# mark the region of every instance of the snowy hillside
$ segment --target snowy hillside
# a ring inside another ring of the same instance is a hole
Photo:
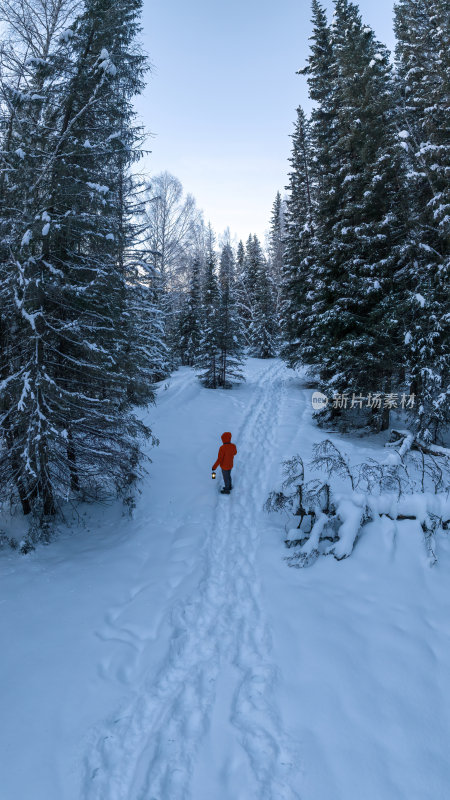
[[[338,563],[333,557],[319,559],[310,569],[289,569],[282,518],[264,513],[263,503],[280,478],[280,462],[298,452],[308,464],[313,443],[330,435],[312,425],[311,391],[278,360],[246,362],[246,382],[233,391],[203,389],[191,368],[182,368],[158,389],[158,402],[146,420],[160,440],[132,520],[122,516],[122,506],[81,507],[82,520],[74,519],[50,547],[40,546],[26,557],[4,550],[0,557],[1,654],[0,800],[295,800],[447,800],[449,793],[450,686],[449,591],[450,544],[448,534],[437,537],[437,563],[431,568],[419,524],[412,521],[372,523],[365,527],[351,558]],[[238,449],[232,495],[223,497],[209,475],[223,431],[231,430]],[[381,455],[384,434],[368,439],[331,437],[351,459]],[[12,523],[5,517],[0,526],[8,530]]]

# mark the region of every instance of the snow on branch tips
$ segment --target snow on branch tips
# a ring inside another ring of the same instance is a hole
[[[325,481],[315,478],[306,481],[303,461],[300,455],[284,462],[282,467],[285,478],[279,490],[271,492],[265,504],[267,513],[284,511],[289,519],[285,527],[287,533],[286,548],[294,548],[294,554],[286,559],[290,565],[298,568],[312,565],[320,555],[333,555],[338,561],[350,556],[363,529],[367,524],[383,517],[388,518],[395,524],[405,520],[415,521],[421,527],[430,563],[436,563],[436,533],[450,529],[450,453],[439,447],[438,459],[430,452],[420,449],[419,456],[411,450],[413,438],[409,431],[397,432],[397,439],[389,444],[391,451],[383,463],[371,459],[353,466],[331,440],[327,439],[313,446],[312,471],[326,473]],[[299,524],[292,526],[296,516]]]
[[[115,76],[117,72],[117,68],[116,67],[111,60],[108,52],[106,48],[103,48],[101,51],[98,61],[99,61],[99,68],[103,70],[107,74],[112,75],[110,76]]]

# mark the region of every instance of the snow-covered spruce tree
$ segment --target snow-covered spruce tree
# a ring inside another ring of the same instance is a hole
[[[24,116],[34,109],[30,102],[34,97],[35,109],[46,77],[45,69],[36,70],[36,66],[54,57],[60,34],[74,18],[75,4],[70,0],[64,0],[50,7],[25,5],[24,0],[0,0],[0,20],[2,24],[2,38],[0,48],[0,421],[9,408],[10,396],[7,391],[12,372],[11,367],[21,345],[15,303],[11,303],[10,258],[11,233],[22,213],[20,193],[23,189],[23,166],[22,161],[25,157],[23,146],[23,133],[28,124]],[[0,432],[0,462],[8,473],[5,450],[9,450],[14,472],[14,488],[18,491],[25,510],[30,510],[30,504],[26,496],[26,489],[19,473],[19,463],[9,420],[5,418],[3,436]],[[2,482],[2,472],[0,468],[0,487]]]
[[[237,278],[243,274],[244,268],[245,254],[245,250],[244,245],[242,240],[240,240],[237,247],[236,256],[236,268]]]
[[[33,233],[31,227],[34,215],[40,220],[41,236],[48,233],[47,213],[43,222],[38,211],[43,193],[49,194],[45,183],[45,143],[41,119],[49,106],[49,89],[61,70],[61,45],[52,36],[44,53],[22,62],[23,39],[10,44],[9,61],[13,62],[17,46],[17,57],[21,64],[16,85],[8,84],[8,78],[2,75],[2,109],[9,117],[7,125],[3,128],[1,190],[1,277],[0,281],[3,335],[0,372],[0,434],[1,440],[0,485],[3,496],[14,493],[19,495],[25,513],[30,513],[40,495],[45,513],[53,513],[55,506],[50,481],[47,475],[47,450],[48,418],[44,416],[41,372],[42,368],[43,280],[33,249],[21,258],[24,249],[28,247]],[[27,396],[34,402],[30,413],[26,404]]]
[[[235,277],[235,268],[233,250],[228,242],[223,247],[220,260],[219,277],[220,305],[219,309],[218,330],[219,360],[219,385],[224,388],[230,388],[234,383],[244,380],[242,369],[243,341],[240,321],[237,309],[234,291]]]
[[[0,478],[3,497],[17,491],[25,514],[34,509],[46,515],[54,513],[59,502],[74,494],[95,497],[129,486],[138,474],[140,457],[139,439],[151,433],[131,412],[128,398],[129,372],[122,368],[129,310],[126,269],[118,256],[123,226],[119,172],[131,162],[136,132],[133,128],[130,97],[141,89],[145,61],[134,45],[141,0],[87,0],[83,10],[45,62],[32,62],[27,91],[21,95],[22,111],[13,132],[15,150],[20,149],[13,180],[9,180],[4,191],[11,219],[7,244],[8,258],[2,262],[2,298],[16,343],[1,379],[1,430],[8,457],[2,459]]]
[[[294,367],[303,362],[308,363],[310,356],[309,329],[313,323],[314,307],[309,300],[317,289],[318,278],[314,256],[313,192],[311,162],[311,150],[308,125],[303,109],[299,106],[293,137],[292,154],[290,158],[291,169],[289,175],[288,195],[286,203],[284,247],[284,262],[281,287],[281,324],[283,336],[281,355],[290,366]]]
[[[141,128],[132,124],[136,116],[131,99],[141,86],[136,83],[137,75],[124,71],[117,89],[115,104],[122,125],[112,138],[116,153],[116,164],[111,157],[110,172],[110,185],[116,185],[118,225],[116,257],[120,273],[126,277],[126,295],[122,329],[122,362],[117,365],[128,376],[127,387],[127,397],[130,404],[144,406],[154,401],[153,384],[165,373],[167,362],[167,347],[164,341],[164,322],[158,288],[159,273],[154,267],[154,253],[149,244],[146,209],[146,184],[144,180],[130,171],[129,166],[138,161],[141,156],[140,146],[144,138]],[[120,59],[119,44],[116,49],[116,60]],[[136,57],[145,63],[136,51]]]
[[[281,301],[281,293],[280,289],[282,280],[284,257],[285,216],[285,205],[282,200],[279,190],[276,195],[272,210],[270,225],[269,240],[269,264],[275,292],[275,303],[277,315],[279,313]]]
[[[203,308],[202,335],[199,346],[199,350],[194,367],[200,370],[199,379],[205,387],[216,389],[220,384],[220,354],[219,319],[220,295],[216,267],[216,255],[214,249],[214,238],[211,228],[209,228],[207,249],[203,282],[202,301]]]
[[[245,257],[238,248],[237,258],[238,262],[237,289],[238,306],[245,343],[252,354],[258,357],[272,357],[274,353],[274,340],[277,332],[275,302],[275,289],[259,239],[256,235],[249,235],[245,248]]]
[[[249,327],[252,315],[252,304],[247,283],[247,268],[246,249],[241,239],[238,244],[236,255],[236,270],[235,293],[237,308],[241,324],[241,329],[244,342],[247,347],[250,345],[249,331]]]
[[[249,327],[250,351],[257,358],[272,358],[277,354],[278,334],[278,323],[275,305],[274,288],[269,271],[267,262],[262,250],[258,237],[254,235],[249,243],[248,252],[248,281],[252,296],[252,316]]]
[[[338,65],[334,57],[332,43],[332,33],[328,24],[326,13],[319,0],[312,0],[312,12],[313,34],[311,38],[311,51],[305,68],[298,71],[298,74],[307,76],[310,97],[314,102],[308,127],[300,109],[297,122],[302,120],[303,136],[300,134],[300,142],[305,141],[305,153],[310,154],[311,166],[311,183],[315,184],[315,191],[320,200],[314,214],[318,224],[325,225],[328,219],[333,219],[338,207],[338,201],[336,197],[336,174],[340,165],[336,160],[336,147],[339,136],[338,122],[339,100],[337,96],[338,78]],[[300,164],[303,146],[298,147]]]
[[[449,25],[450,5],[448,0],[399,0],[395,7],[396,63],[401,100],[399,127],[404,146],[408,171],[405,191],[409,200],[409,235],[411,254],[411,268],[408,275],[409,301],[403,312],[408,327],[405,341],[411,390],[418,398],[414,422],[421,439],[434,441],[437,434],[450,422],[450,319],[448,313],[450,302],[450,191],[449,186],[450,154],[448,112],[450,57],[450,30]]]
[[[339,167],[337,113],[338,109],[337,88],[337,65],[333,55],[332,37],[325,10],[318,0],[312,0],[312,14],[313,32],[311,39],[311,50],[306,67],[298,72],[307,76],[310,97],[314,102],[309,124],[300,106],[297,110],[297,118],[294,130],[286,216],[285,267],[283,276],[281,321],[284,341],[282,355],[291,367],[301,363],[308,364],[314,372],[327,349],[327,343],[318,329],[318,321],[327,315],[332,299],[328,266],[323,256],[330,253],[333,245],[333,227],[339,206]]]
[[[403,272],[407,264],[406,231],[407,211],[403,196],[400,144],[395,123],[395,93],[387,51],[375,38],[373,31],[362,23],[357,7],[345,0],[336,0],[331,40],[330,72],[332,84],[326,91],[323,85],[323,47],[317,48],[318,64],[313,51],[307,69],[309,83],[324,99],[326,113],[313,119],[314,154],[320,171],[316,220],[316,255],[319,265],[319,281],[312,300],[315,308],[314,323],[309,333],[311,341],[311,362],[320,376],[323,390],[351,396],[367,395],[375,391],[388,394],[398,388],[404,374],[404,324],[400,314],[404,299]],[[389,411],[373,406],[370,423],[377,429],[387,427],[389,420]],[[323,173],[319,141],[324,144],[325,169]],[[326,120],[329,129],[327,145],[322,126]],[[321,22],[320,37],[324,36]]]
[[[255,237],[250,234],[245,245],[245,252],[238,244],[237,261],[238,304],[246,345],[251,347],[252,343],[251,334],[251,325],[254,318],[256,283],[259,265],[259,262],[263,257],[261,246],[258,239],[255,244]]]
[[[199,256],[195,256],[192,260],[190,267],[190,272],[189,287],[181,314],[179,348],[181,363],[188,366],[194,366],[197,360],[200,350],[200,343],[202,339],[202,321],[201,272],[202,264]]]

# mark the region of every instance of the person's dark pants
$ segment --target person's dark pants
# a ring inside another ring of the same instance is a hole
[[[225,489],[229,491],[230,490],[232,489],[231,472],[231,470],[226,470],[222,469],[222,473],[224,481]]]

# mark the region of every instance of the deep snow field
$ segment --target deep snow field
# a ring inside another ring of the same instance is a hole
[[[450,534],[437,538],[437,564],[430,566],[419,524],[412,521],[372,523],[365,527],[351,557],[343,562],[325,556],[305,570],[287,567],[283,515],[268,515],[261,509],[269,491],[280,483],[281,461],[299,452],[308,463],[313,443],[330,436],[312,424],[311,394],[300,377],[278,361],[247,361],[247,383],[229,392],[202,389],[193,371],[184,367],[158,389],[158,403],[147,414],[161,445],[151,451],[152,462],[131,520],[119,504],[82,508],[51,545],[22,556],[10,550],[0,550],[0,800],[378,800],[449,800],[450,788]],[[210,474],[223,431],[230,430],[238,449],[232,495],[222,497]],[[362,439],[334,435],[330,437],[354,460],[385,456],[382,436]],[[13,533],[14,522],[5,516],[0,527]]]

